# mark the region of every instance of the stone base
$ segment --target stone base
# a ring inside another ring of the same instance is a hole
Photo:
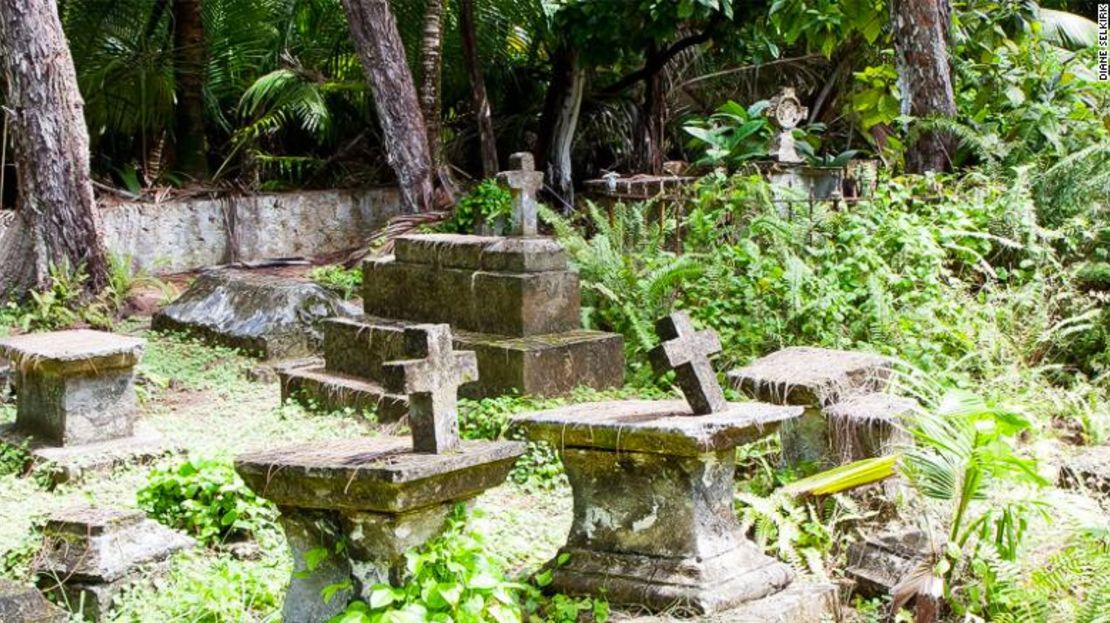
[[[7,580],[0,579],[0,623],[68,623],[69,617],[66,612],[48,602],[37,589],[16,584]]]
[[[588,387],[600,390],[621,387],[624,381],[623,336],[595,331],[576,330],[564,333],[516,338],[461,332],[456,334],[454,344],[455,350],[471,350],[477,354],[480,380],[463,386],[459,391],[464,397],[478,398],[517,393],[523,395],[554,397],[566,395],[578,387]]]
[[[353,376],[329,371],[321,365],[302,368],[291,368],[278,371],[283,402],[294,401],[307,408],[329,412],[351,409],[360,412],[374,412],[379,422],[386,423],[396,422],[407,416],[408,402],[405,397],[388,393],[379,384]]]
[[[43,466],[49,470],[49,480],[52,485],[78,482],[91,475],[101,475],[110,473],[119,467],[131,464],[146,464],[168,455],[180,452],[180,448],[167,444],[159,433],[146,427],[138,425],[134,436],[89,444],[61,447],[46,445],[19,431],[14,426],[0,427],[0,442],[16,446],[27,444],[34,466]]]
[[[933,548],[928,534],[915,528],[896,526],[885,532],[869,536],[849,546],[846,575],[856,582],[856,593],[868,597],[878,597],[888,595],[915,567],[918,563],[929,555]]]
[[[83,620],[95,623],[107,620],[119,597],[127,590],[143,582],[141,576],[127,577],[109,583],[64,582],[64,578],[47,577],[40,578],[40,586],[45,594],[71,612],[80,615]],[[149,572],[160,575],[168,571],[169,563],[161,563],[147,568]]]
[[[826,623],[839,620],[839,601],[837,587],[832,584],[797,582],[779,593],[750,603],[724,614],[719,620],[731,623]]]
[[[709,560],[694,558],[660,558],[642,555],[607,553],[576,549],[563,549],[559,555],[569,557],[566,564],[555,569],[551,588],[559,592],[575,595],[604,595],[611,603],[642,607],[655,611],[670,611],[701,615],[725,611],[745,603],[763,598],[783,590],[794,579],[794,572],[788,565],[773,560],[759,552],[753,544],[743,542],[733,550]]]

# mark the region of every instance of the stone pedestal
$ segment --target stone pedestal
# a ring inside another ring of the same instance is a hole
[[[70,480],[94,466],[161,453],[161,447],[153,433],[136,429],[137,409],[134,368],[141,358],[145,342],[141,339],[88,330],[80,330],[17,336],[0,341],[0,356],[10,359],[17,400],[17,419],[15,425],[0,431],[0,441],[20,445],[27,441],[37,461],[54,463],[58,469],[58,480]]]
[[[685,401],[617,401],[574,406],[525,416],[516,422],[532,440],[549,442],[560,450],[574,494],[574,524],[560,556],[568,555],[566,564],[554,568],[553,589],[572,594],[604,595],[613,603],[645,606],[656,611],[676,608],[699,613],[714,613],[777,593],[792,582],[794,575],[789,567],[764,555],[741,532],[732,505],[736,447],[774,433],[780,424],[800,416],[803,409],[756,404],[731,404],[723,411],[695,417]]]
[[[844,464],[869,458],[891,455],[900,447],[912,444],[913,438],[908,429],[909,420],[919,407],[915,400],[883,393],[871,393],[852,397],[826,408],[832,454],[837,463]]]
[[[892,590],[910,574],[920,562],[927,559],[934,550],[939,551],[943,549],[943,538],[931,539],[927,533],[915,528],[896,526],[889,530],[865,537],[849,546],[846,575],[856,582],[856,592],[867,597],[879,597],[891,594]]]
[[[800,419],[783,424],[781,432],[784,462],[790,465],[810,464],[820,468],[840,464],[838,454],[834,449],[826,409],[848,398],[882,391],[887,386],[893,367],[893,360],[874,354],[813,348],[795,347],[785,349],[758,360],[749,366],[729,373],[727,378],[734,388],[757,400],[774,404],[803,406],[806,414]]]
[[[35,566],[39,586],[48,594],[58,594],[57,600],[89,621],[104,620],[120,593],[155,571],[165,570],[172,554],[195,546],[192,540],[146,518],[143,512],[85,508],[59,513],[51,517],[44,529],[44,544]]]
[[[0,622],[7,623],[68,623],[69,615],[63,610],[47,601],[43,595],[37,589],[20,585],[8,580],[0,579]]]
[[[503,482],[517,457],[524,453],[524,444],[508,442],[462,442],[458,451],[441,454],[414,454],[409,440],[384,438],[324,442],[300,445],[243,456],[236,461],[236,469],[254,491],[277,504],[294,559],[294,572],[283,612],[286,623],[323,623],[343,610],[352,598],[380,582],[399,581],[404,572],[404,552],[440,534],[453,507]],[[349,581],[352,589],[338,592],[330,601],[323,599],[322,589]]]

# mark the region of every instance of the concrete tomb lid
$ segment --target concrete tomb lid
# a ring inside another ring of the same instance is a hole
[[[236,469],[252,489],[280,506],[303,508],[399,513],[453,500],[465,499],[502,483],[517,458],[525,452],[526,444],[513,442],[462,441],[457,451],[445,454],[413,454],[411,441],[403,438],[367,438],[318,442],[264,451],[239,457],[236,462]]]
[[[66,623],[69,619],[68,613],[50,603],[39,590],[0,578],[0,623]]]
[[[903,418],[912,414],[921,407],[914,399],[881,392],[874,392],[850,397],[827,408],[826,413],[830,419],[839,419],[861,421],[881,421],[899,425]]]
[[[687,313],[680,310],[656,322],[656,332],[663,342],[649,353],[655,373],[661,375],[673,369],[676,375],[676,381],[689,403],[694,415],[702,415],[729,410],[729,405],[725,398],[709,356],[723,350],[718,335],[713,330],[697,331]]]
[[[542,237],[522,238],[457,234],[416,234],[398,237],[395,241],[394,258],[399,262],[452,268],[498,272],[537,272],[564,271],[568,269],[568,261],[566,253],[562,246],[552,238]]]
[[[579,448],[689,456],[724,450],[755,441],[774,433],[781,422],[802,416],[803,410],[799,407],[782,407],[759,403],[729,403],[726,410],[696,417],[685,401],[624,400],[581,404],[521,416],[513,425],[525,431],[530,439],[548,442],[560,448]]]
[[[8,338],[0,341],[0,355],[10,359],[14,368],[37,370],[50,373],[69,374],[130,367],[135,365],[141,357],[146,341],[138,338],[91,330],[74,330],[57,332],[28,334]]]
[[[804,347],[791,347],[764,357],[743,368],[730,372],[728,378],[733,387],[758,400],[780,404],[790,404],[808,406],[824,406],[838,402],[852,395],[879,391],[886,386],[895,361],[877,354]]]

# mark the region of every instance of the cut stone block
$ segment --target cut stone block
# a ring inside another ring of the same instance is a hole
[[[1110,498],[1110,446],[1094,446],[1082,450],[1063,465],[1060,472],[1060,485],[1070,489],[1084,490],[1105,498]]]
[[[57,593],[59,602],[90,620],[99,621],[106,617],[121,592],[152,571],[164,570],[168,559],[175,553],[195,546],[192,540],[149,519],[140,511],[82,508],[59,513],[51,517],[44,529],[44,544],[35,568],[40,587],[48,594]]]
[[[899,447],[912,443],[912,436],[907,429],[907,419],[920,407],[915,400],[883,393],[873,393],[852,397],[829,407],[825,411],[829,426],[832,450],[839,463],[845,463],[892,454]]]
[[[449,268],[426,264],[414,264],[396,261],[393,257],[367,260],[364,264],[363,300],[366,314],[423,323],[446,323],[459,330],[519,337],[572,331],[580,328],[580,287],[577,274],[567,271],[515,273]]]
[[[800,416],[801,408],[737,403],[724,412],[695,417],[686,401],[616,401],[574,406],[523,416],[515,422],[532,440],[552,442],[560,451],[575,497],[574,522],[566,545],[559,554],[568,560],[554,569],[552,589],[570,594],[605,595],[613,603],[643,606],[656,611],[677,608],[701,614],[719,612],[781,591],[795,578],[791,568],[766,556],[742,534],[732,507],[736,446],[772,434],[782,422]]]
[[[428,234],[398,237],[395,242],[395,257],[398,262],[451,268],[520,273],[563,271],[568,270],[568,260],[564,249],[551,238],[515,238],[472,236],[456,234]]]
[[[408,401],[406,397],[389,393],[378,383],[354,376],[328,371],[323,365],[300,368],[283,369],[278,372],[281,385],[283,402],[294,401],[309,408],[329,412],[336,412],[351,409],[357,412],[375,413],[379,422],[394,423],[404,418],[408,412]]]
[[[878,597],[886,595],[906,577],[920,561],[925,559],[933,550],[933,545],[927,533],[915,528],[898,527],[879,534],[867,537],[849,546],[847,575],[856,581],[856,592],[866,597]]]
[[[69,617],[65,611],[50,603],[39,590],[31,587],[26,587],[4,579],[0,579],[0,623],[68,623]]]
[[[92,475],[105,475],[124,465],[147,464],[165,456],[179,452],[180,448],[167,443],[159,432],[137,423],[134,434],[128,437],[80,445],[58,447],[45,444],[35,438],[22,433],[14,426],[0,427],[0,442],[16,446],[28,445],[33,465],[46,467],[51,485],[78,482]]]
[[[774,404],[800,405],[806,408],[805,416],[782,426],[781,434],[784,462],[789,465],[809,464],[824,467],[836,466],[838,458],[832,447],[832,434],[825,409],[834,404],[861,394],[881,392],[888,384],[894,363],[891,359],[874,354],[803,347],[792,347],[769,355],[744,368],[730,372],[728,378],[731,385],[754,399]]]
[[[152,326],[156,331],[188,333],[217,344],[239,349],[251,355],[268,359],[281,359],[303,357],[318,352],[323,338],[318,323],[325,318],[357,315],[358,310],[336,294],[314,283],[240,270],[217,270],[204,273],[176,301],[154,316]]]
[[[236,462],[236,468],[248,486],[280,507],[282,523],[294,557],[294,572],[282,615],[287,623],[323,623],[343,611],[349,601],[357,595],[367,598],[366,590],[379,582],[399,581],[404,572],[404,552],[440,534],[455,504],[465,503],[483,491],[503,482],[516,459],[524,452],[524,444],[512,442],[463,442],[457,451],[443,454],[415,454],[408,439],[381,438],[332,441],[301,445],[242,456]],[[339,591],[329,602],[322,599],[323,588],[351,581],[352,589]],[[324,561],[317,560],[320,551],[328,552]]]
[[[80,330],[17,336],[0,341],[0,354],[11,360],[17,394],[17,428],[46,442],[63,446],[85,444],[127,437],[133,434],[137,411],[133,368],[142,356],[145,340],[89,330]]]

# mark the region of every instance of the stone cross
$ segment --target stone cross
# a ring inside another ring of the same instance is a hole
[[[721,351],[722,347],[718,336],[713,330],[697,331],[687,313],[679,311],[656,322],[656,331],[663,343],[651,351],[650,358],[656,374],[662,374],[672,369],[676,371],[677,382],[689,403],[694,415],[704,415],[727,410],[729,406],[725,398],[709,356]]]
[[[415,453],[441,454],[457,449],[460,444],[457,416],[457,393],[460,385],[478,379],[477,355],[470,351],[454,352],[449,324],[423,325],[405,330],[404,336],[406,351],[414,353],[419,359],[383,363],[386,391],[408,394],[409,398],[409,416]]]
[[[510,156],[510,170],[498,174],[498,180],[510,189],[513,202],[510,231],[511,236],[538,236],[537,195],[544,183],[544,173],[535,171],[535,163],[532,154],[528,152],[520,152]]]
[[[801,163],[804,159],[796,152],[796,141],[793,135],[793,131],[801,121],[805,119],[809,113],[808,108],[803,106],[797,97],[794,88],[783,88],[781,93],[772,99],[768,112],[774,119],[782,131],[772,140],[771,155],[779,161],[789,163]]]

